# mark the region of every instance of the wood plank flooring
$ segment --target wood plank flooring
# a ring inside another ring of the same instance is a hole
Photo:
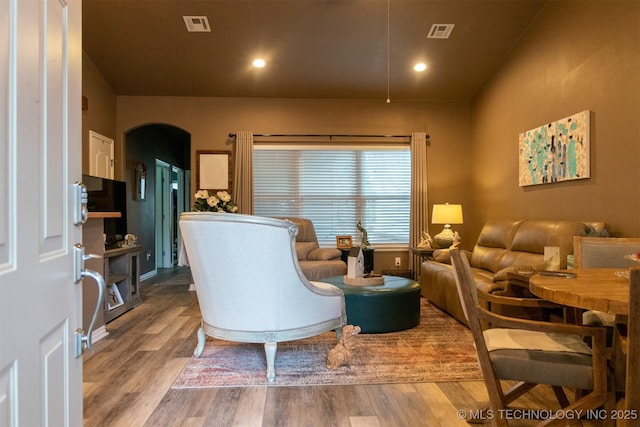
[[[84,426],[154,426],[329,426],[344,427],[413,426],[445,427],[469,425],[458,418],[458,411],[479,408],[487,399],[486,390],[482,381],[432,383],[341,386],[275,387],[254,387],[171,390],[171,385],[191,356],[196,343],[195,332],[199,324],[199,311],[195,294],[182,285],[156,285],[175,273],[168,269],[142,285],[143,304],[107,324],[108,336],[94,345],[97,353],[84,355]],[[516,403],[523,407],[558,407],[550,388],[540,387]],[[511,427],[534,425],[532,421],[512,420]],[[584,421],[586,427],[604,425],[596,421]]]

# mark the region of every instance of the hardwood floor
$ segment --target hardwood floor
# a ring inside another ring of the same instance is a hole
[[[171,390],[171,384],[191,357],[196,341],[195,332],[199,324],[199,312],[195,293],[188,291],[185,285],[156,285],[175,273],[168,269],[142,285],[143,304],[107,324],[108,336],[94,345],[97,353],[84,355],[84,426],[347,426],[355,427],[396,426],[468,426],[466,422],[458,419],[458,411],[476,409],[488,398],[482,381],[459,382],[343,386],[277,387],[259,387]],[[519,407],[558,407],[550,388],[540,388],[517,402]],[[513,420],[510,426],[531,426],[533,421]],[[587,421],[584,426],[599,426],[595,421]]]

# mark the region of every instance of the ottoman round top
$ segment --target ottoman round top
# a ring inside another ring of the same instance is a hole
[[[410,279],[402,277],[384,275],[384,284],[375,286],[353,286],[344,284],[343,276],[337,276],[320,279],[319,281],[332,284],[343,290],[345,295],[352,294],[379,294],[413,292],[420,289],[420,284]]]

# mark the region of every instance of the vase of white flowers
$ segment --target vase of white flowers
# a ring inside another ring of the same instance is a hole
[[[193,211],[212,212],[220,212],[237,213],[238,208],[231,199],[231,196],[225,191],[219,191],[216,193],[211,193],[207,190],[198,190],[195,194],[195,201],[193,207]]]

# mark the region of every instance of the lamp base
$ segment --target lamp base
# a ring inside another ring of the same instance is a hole
[[[449,224],[447,224],[441,232],[433,237],[434,242],[437,248],[444,249],[448,248],[453,245],[453,240],[454,234]]]

